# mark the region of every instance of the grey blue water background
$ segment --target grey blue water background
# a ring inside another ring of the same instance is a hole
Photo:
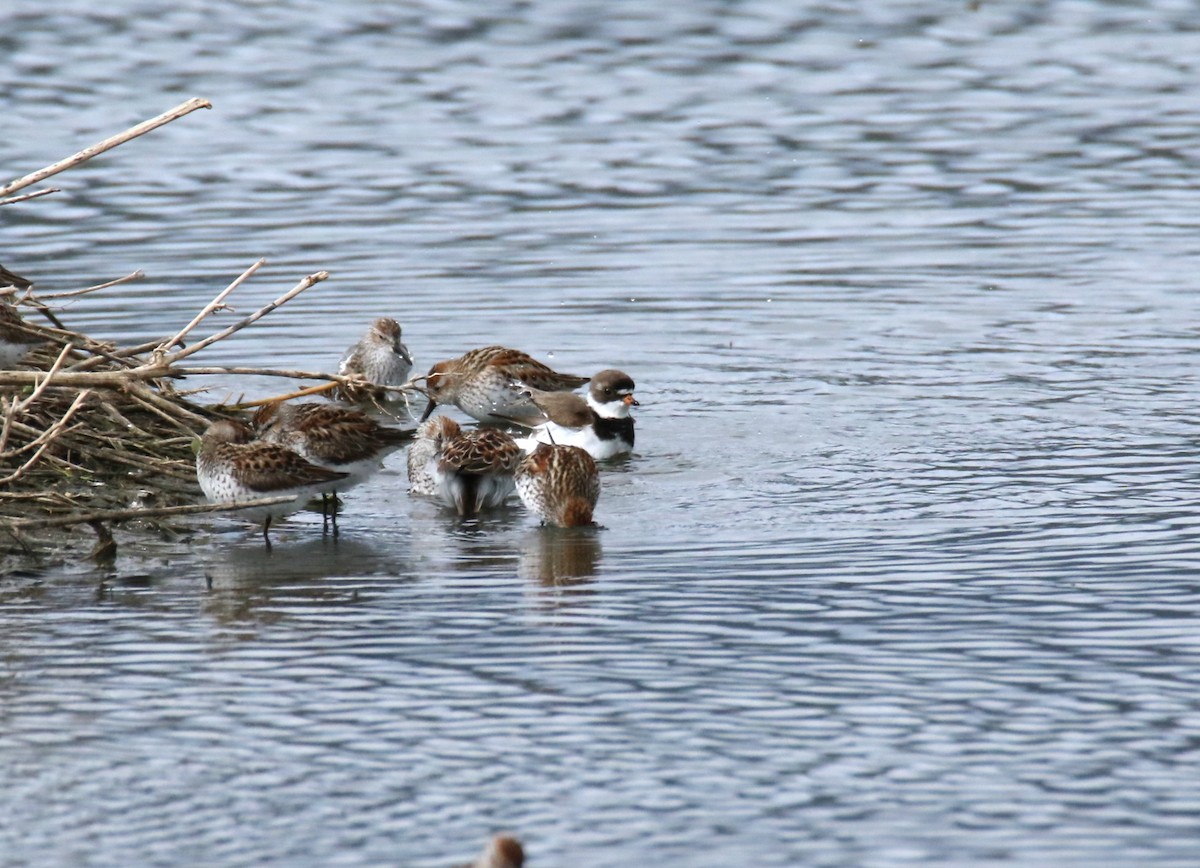
[[[146,270],[145,281],[78,300],[63,313],[70,324],[127,342],[170,334],[260,255],[270,263],[234,297],[239,313],[260,306],[319,268],[332,278],[197,361],[329,369],[373,316],[397,316],[420,367],[486,343],[513,344],[574,373],[619,366],[638,380],[638,451],[605,471],[597,533],[548,533],[519,510],[464,524],[406,495],[402,456],[347,501],[336,546],[306,514],[280,529],[273,552],[234,520],[198,521],[180,541],[124,540],[116,570],[38,569],[0,579],[0,865],[451,865],[503,828],[522,836],[533,866],[1188,865],[1200,860],[1200,543],[1196,417],[1200,12],[1187,2],[779,3],[492,2],[8,3],[0,13],[0,158],[6,178],[24,174],[196,95],[215,105],[55,179],[65,193],[0,210],[0,261],[52,292]],[[211,396],[270,394],[278,382],[213,379]]]

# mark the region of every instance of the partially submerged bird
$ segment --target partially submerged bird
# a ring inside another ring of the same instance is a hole
[[[340,478],[329,482],[321,491],[324,504],[329,496],[346,491],[360,484],[382,467],[382,459],[413,439],[415,431],[398,429],[382,425],[360,410],[333,405],[317,403],[296,404],[273,402],[262,406],[255,413],[254,426],[261,441],[276,444],[292,451],[311,463],[340,473]],[[337,530],[335,503],[332,518],[336,534]]]
[[[545,523],[563,527],[574,527],[594,524],[593,511],[600,492],[600,476],[595,462],[584,449],[575,446],[540,444],[517,465],[514,475],[517,492],[525,506]]]
[[[280,520],[302,508],[309,499],[326,487],[346,478],[347,474],[313,464],[291,450],[277,444],[253,440],[254,432],[248,425],[230,420],[220,420],[211,423],[201,438],[196,460],[198,482],[208,501],[215,504],[229,504],[275,496],[291,496],[291,500],[272,505],[252,507],[237,512],[238,516],[253,523],[262,523],[264,540],[270,549],[269,529],[273,520]]]
[[[593,375],[586,398],[570,392],[547,392],[529,388],[525,392],[535,406],[537,413],[513,418],[514,422],[534,429],[529,439],[516,441],[524,448],[531,450],[535,442],[577,446],[584,449],[597,461],[632,452],[634,444],[634,420],[630,415],[630,407],[640,405],[633,395],[635,383],[628,375],[618,370],[608,369]]]
[[[570,391],[588,382],[588,378],[558,372],[520,351],[499,346],[489,346],[470,351],[457,358],[439,362],[432,366],[425,379],[429,400],[421,421],[428,418],[437,405],[452,404],[475,419],[485,423],[504,424],[512,417],[518,417],[534,411],[532,403],[524,393],[528,388],[550,391]]]
[[[460,864],[457,868],[523,868],[525,857],[524,849],[518,839],[509,835],[497,835],[489,843],[477,859],[472,862]]]
[[[402,339],[401,325],[393,318],[382,317],[375,320],[361,339],[348,349],[341,360],[338,373],[344,376],[358,376],[377,387],[399,387],[407,381],[413,362],[412,357]],[[368,401],[383,403],[393,396],[384,388],[353,388],[340,385],[332,391],[332,396],[353,403]]]

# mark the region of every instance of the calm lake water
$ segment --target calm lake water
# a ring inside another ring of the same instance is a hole
[[[15,178],[198,95],[215,105],[55,179],[65,193],[0,210],[0,261],[52,292],[146,270],[145,281],[78,300],[63,315],[69,324],[130,343],[171,333],[260,255],[270,263],[233,298],[244,314],[323,268],[332,278],[196,362],[329,369],[375,315],[397,316],[420,367],[488,343],[512,344],[573,373],[619,366],[638,381],[638,452],[605,472],[596,533],[544,531],[520,508],[466,524],[406,495],[402,455],[347,500],[336,545],[309,513],[280,528],[269,555],[254,532],[230,519],[199,520],[188,538],[151,544],[124,534],[116,571],[36,570],[0,579],[0,865],[447,866],[470,856],[497,830],[520,834],[535,866],[1194,865],[1200,850],[1200,434],[1196,422],[1200,16],[1192,2],[873,3],[643,2],[194,3],[13,0],[1,15],[2,169]],[[276,380],[210,380],[213,398],[281,392]]]

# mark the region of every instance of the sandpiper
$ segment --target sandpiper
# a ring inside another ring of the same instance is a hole
[[[437,457],[445,443],[461,434],[461,428],[457,421],[447,416],[436,416],[423,422],[418,426],[416,438],[408,450],[406,455],[410,494],[428,496],[438,496],[438,483],[433,474]]]
[[[400,386],[406,382],[412,367],[412,357],[402,340],[401,327],[395,319],[383,317],[375,320],[361,339],[346,351],[340,363],[338,374],[345,376],[358,376],[377,386]],[[368,401],[383,403],[396,396],[383,388],[371,389],[338,386],[332,393],[334,397],[354,403]]]
[[[30,350],[45,342],[31,333],[13,305],[0,301],[0,370],[10,370],[21,361]]]
[[[482,428],[462,433],[444,442],[431,468],[431,474],[436,482],[438,499],[447,506],[452,506],[460,516],[474,515],[482,510],[499,506],[516,490],[513,475],[517,463],[523,458],[523,453],[509,434],[494,428]]]
[[[497,835],[490,842],[477,859],[472,862],[464,863],[456,868],[523,868],[525,860],[524,849],[517,838],[507,835]]]
[[[600,494],[600,479],[596,463],[585,450],[575,446],[538,443],[534,450],[518,464],[514,475],[517,492],[526,507],[545,523],[565,527],[591,525],[594,508]]]
[[[292,496],[292,500],[273,505],[253,507],[238,512],[239,516],[254,523],[262,522],[265,545],[270,548],[269,528],[273,520],[281,519],[301,509],[309,499],[331,484],[348,475],[312,464],[294,452],[276,444],[253,440],[254,432],[248,425],[230,420],[219,420],[210,424],[201,439],[196,461],[197,478],[208,502],[224,504],[275,496]]]
[[[523,453],[511,436],[496,428],[483,428],[464,432],[456,421],[440,415],[423,422],[418,430],[418,437],[408,452],[408,467],[411,493],[433,497],[463,516],[475,515],[482,510],[498,506],[514,492],[513,472]]]
[[[588,382],[588,378],[557,372],[523,352],[499,346],[490,346],[469,351],[462,356],[434,364],[425,378],[429,401],[421,420],[427,419],[437,404],[452,404],[479,421],[485,423],[504,424],[513,416],[521,416],[535,411],[530,399],[522,394],[528,387],[546,391],[570,391]]]
[[[329,497],[357,486],[382,467],[382,459],[413,439],[415,432],[381,425],[362,411],[340,406],[316,403],[293,404],[273,402],[259,408],[254,415],[254,426],[261,441],[277,444],[294,452],[309,462],[339,473],[339,478],[328,483],[321,491],[325,517],[332,517],[334,532],[337,533],[336,499],[330,516]]]
[[[538,411],[537,415],[512,420],[533,428],[532,437],[516,441],[528,452],[536,442],[577,446],[584,449],[597,461],[632,452],[634,444],[634,420],[630,415],[630,407],[640,405],[633,395],[635,383],[627,374],[609,368],[592,377],[586,398],[570,392],[548,392],[532,389],[525,390]]]

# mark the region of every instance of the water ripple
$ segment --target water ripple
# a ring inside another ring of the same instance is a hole
[[[651,10],[637,4],[421,2],[400,7],[291,0],[257,8],[123,0],[105,11],[71,0],[15,10],[5,35],[6,165],[28,172],[195,94],[216,105],[62,176],[63,194],[0,210],[8,264],[49,291],[78,288],[144,268],[146,280],[70,303],[65,321],[132,343],[172,332],[260,255],[271,260],[212,327],[266,303],[318,268],[333,275],[293,305],[205,353],[208,362],[330,369],[373,316],[399,316],[419,368],[482,344],[511,343],[572,372],[620,366],[638,380],[638,453],[604,470],[598,530],[567,534],[536,527],[521,511],[464,524],[404,495],[402,460],[348,497],[337,544],[305,513],[278,529],[273,554],[235,520],[214,517],[181,542],[124,540],[116,571],[43,567],[0,577],[1,864],[248,864],[447,865],[466,858],[495,830],[518,831],[537,865],[666,865],[1191,864],[1196,846],[1198,540],[1192,360],[1198,348],[1193,296],[1194,12],[1187,4],[854,4],[704,3]],[[249,378],[206,381],[215,396],[273,393],[277,382]]]

